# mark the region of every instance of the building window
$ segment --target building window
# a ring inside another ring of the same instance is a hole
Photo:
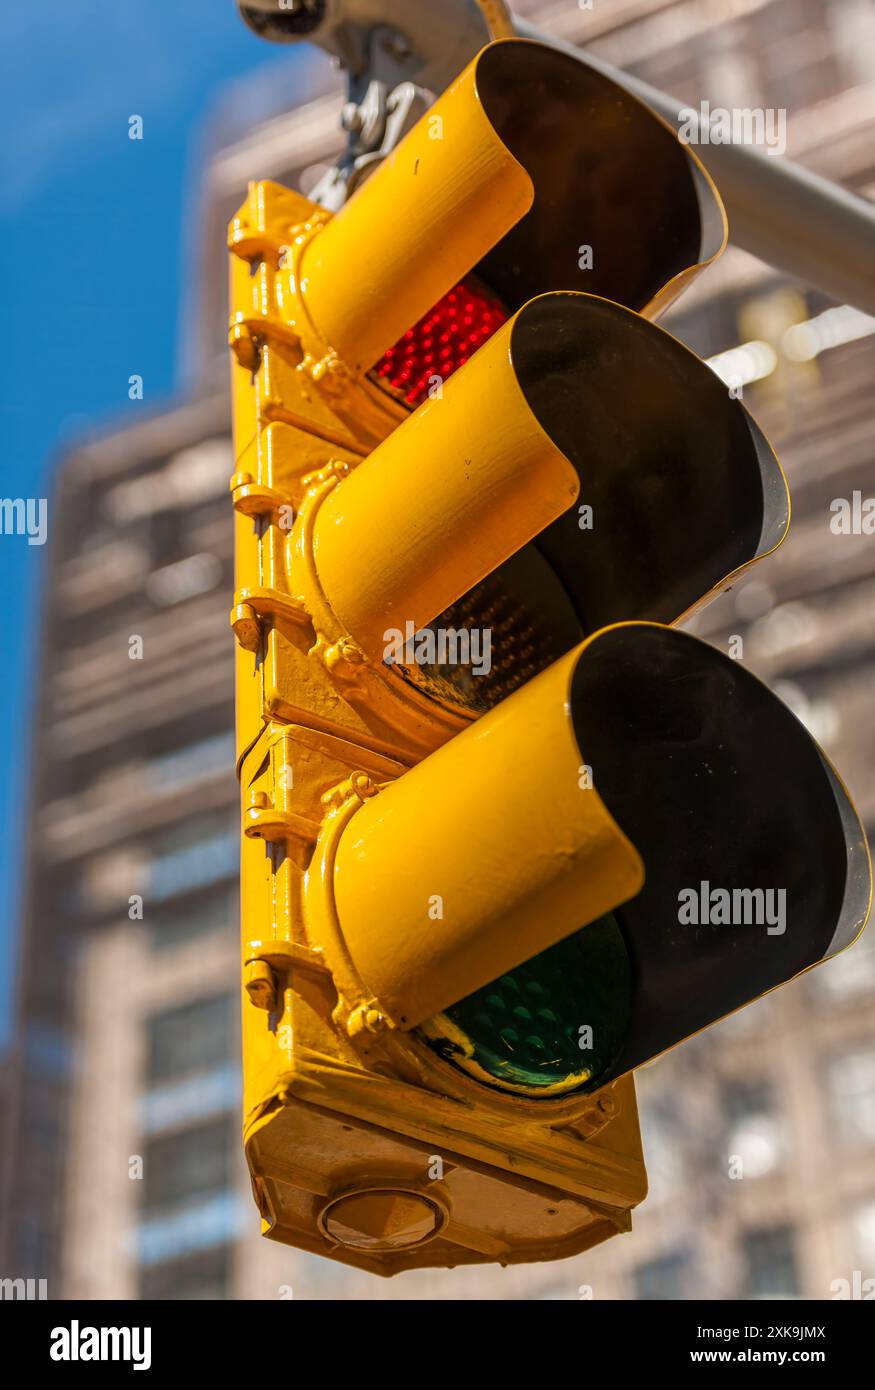
[[[152,571],[144,583],[144,593],[156,607],[167,608],[218,588],[223,578],[223,566],[221,560],[213,553],[201,552],[178,560]]]
[[[687,1253],[677,1252],[640,1266],[633,1273],[635,1297],[640,1300],[682,1300],[688,1296],[687,1283],[690,1262]]]
[[[780,105],[791,110],[808,108],[841,89],[842,76],[825,23],[823,0],[798,0],[794,5],[765,5],[747,16],[747,30],[750,52],[756,55],[760,76],[760,86],[773,103],[780,97]]]
[[[222,771],[233,769],[235,758],[235,739],[233,731],[226,730],[175,749],[150,760],[147,769],[149,778],[155,788],[163,791],[180,788]]]
[[[25,1027],[23,1048],[27,1071],[48,1077],[63,1078],[69,1076],[72,1069],[73,1053],[70,1039],[66,1033],[48,1023],[33,1020]]]
[[[221,1300],[229,1297],[231,1256],[228,1248],[222,1247],[166,1262],[140,1270],[140,1300]]]
[[[200,1072],[209,1072],[227,1063],[232,1057],[233,1040],[236,1036],[236,1011],[231,996],[222,996],[199,1000],[154,1016],[147,1023],[147,1083],[152,1086],[171,1081],[176,1081]]]
[[[827,1070],[827,1085],[830,1107],[839,1138],[846,1144],[875,1144],[875,1049],[870,1046],[841,1055],[830,1063]]]
[[[195,1253],[228,1245],[242,1234],[249,1216],[248,1205],[231,1189],[195,1198],[152,1216],[147,1216],[136,1231],[136,1254],[141,1267],[154,1267]]]
[[[152,511],[148,518],[152,554],[154,566],[164,565],[180,559],[186,543],[185,529],[189,519],[188,514],[175,507],[162,506]]]
[[[149,867],[148,882],[148,896],[152,902],[165,900],[179,894],[237,877],[239,873],[239,829],[228,825],[227,817],[211,818],[203,822],[183,823],[174,827],[172,837],[153,840],[155,852]]]
[[[228,1120],[223,1119],[180,1132],[151,1138],[144,1146],[143,1182],[142,1201],[145,1215],[153,1215],[194,1198],[201,1198],[224,1190],[230,1182],[230,1149],[233,1137]]]
[[[173,1081],[152,1088],[140,1098],[140,1122],[143,1132],[148,1135],[178,1129],[231,1111],[238,1112],[242,1097],[240,1064],[236,1061],[217,1066],[205,1072],[199,1072],[180,1081]]]
[[[729,1161],[738,1175],[748,1178],[759,1178],[775,1170],[782,1156],[783,1142],[780,1118],[777,1113],[772,1088],[766,1080],[752,1081],[734,1081],[725,1088],[723,1099],[726,1128],[725,1139]]]
[[[234,829],[237,824],[237,816],[227,811],[210,811],[167,824],[150,836],[149,846],[156,859],[163,859],[178,850],[199,845]]]
[[[236,891],[225,886],[174,899],[167,904],[158,904],[146,915],[152,948],[158,950],[172,948],[213,931],[237,934],[238,901]]]
[[[743,1251],[747,1270],[746,1285],[742,1292],[742,1296],[766,1299],[799,1297],[799,1286],[795,1250],[794,1232],[788,1227],[775,1228],[749,1231],[743,1236]]]

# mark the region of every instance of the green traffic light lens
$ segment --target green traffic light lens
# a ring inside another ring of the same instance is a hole
[[[431,1048],[446,1060],[491,1085],[524,1094],[550,1095],[596,1085],[619,1051],[628,1027],[631,1007],[631,967],[623,935],[613,915],[608,914],[427,1021],[418,1031]]]

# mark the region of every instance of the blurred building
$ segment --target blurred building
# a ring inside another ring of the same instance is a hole
[[[62,462],[55,510],[67,523],[56,530],[46,588],[16,1047],[3,1102],[9,1125],[1,1273],[49,1279],[50,1297],[423,1298],[831,1298],[841,1281],[875,1276],[875,931],[851,952],[729,1020],[641,1072],[638,1095],[652,1191],[628,1235],[584,1256],[554,1265],[412,1273],[387,1282],[261,1240],[239,1147],[237,793],[233,769],[232,646],[227,622],[232,580],[224,229],[250,178],[272,178],[309,190],[343,144],[337,122],[343,83],[327,76],[324,94],[291,111],[233,130],[236,107],[225,111],[222,138],[206,162],[197,235],[197,286],[184,347],[192,394],[183,404],[82,448]],[[781,456],[794,496],[794,525],[785,547],[695,621],[696,631],[751,665],[796,709],[844,774],[871,831],[875,828],[875,746],[868,717],[875,693],[875,537],[831,530],[836,500],[868,495],[875,458],[875,323],[846,310],[823,318],[830,305],[734,248],[678,303],[666,322],[742,392]],[[875,192],[875,13],[867,0],[622,0],[588,9],[552,1],[517,4],[517,11],[693,104],[787,108],[790,156],[870,196]]]

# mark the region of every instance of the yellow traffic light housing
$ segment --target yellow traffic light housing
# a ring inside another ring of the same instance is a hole
[[[765,437],[709,369],[650,319],[726,239],[720,202],[691,152],[643,105],[561,53],[515,39],[489,46],[335,217],[276,184],[255,184],[230,229],[234,368],[238,769],[242,785],[245,1144],[266,1235],[387,1275],[413,1266],[559,1258],[625,1230],[646,1189],[631,1069],[848,943],[863,925],[871,891],[864,837],[839,782],[801,725],[745,670],[671,625],[782,541],[790,517],[786,483]],[[711,916],[710,884],[748,911],[732,937]],[[682,894],[699,893],[695,930],[684,931]],[[473,633],[489,634],[489,657],[471,662]],[[783,931],[768,904],[783,890]]]

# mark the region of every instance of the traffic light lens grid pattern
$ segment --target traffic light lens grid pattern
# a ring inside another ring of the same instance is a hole
[[[473,355],[477,350],[507,319],[508,315],[496,300],[470,280],[466,280],[438,301],[377,363],[374,372],[402,394],[406,402],[412,406],[419,405]]]
[[[423,1029],[428,1045],[446,1059],[504,1088],[529,1092],[567,1090],[595,1084],[619,1050],[629,1024],[632,992],[631,968],[623,936],[613,915],[607,915],[455,1004]]]

